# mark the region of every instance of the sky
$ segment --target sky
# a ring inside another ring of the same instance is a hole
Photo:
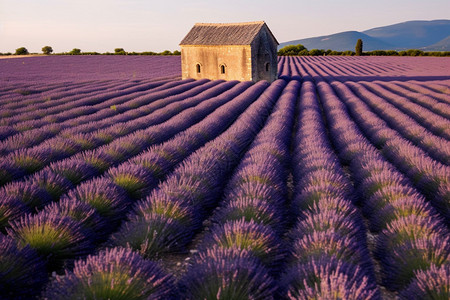
[[[129,52],[179,50],[179,43],[196,22],[215,23],[265,21],[279,42],[331,34],[351,30],[362,31],[373,28],[413,20],[450,19],[450,0],[306,0],[270,0],[193,0],[189,1],[177,0],[34,0],[0,0],[0,52],[13,52],[20,47],[25,47],[30,52],[41,52],[42,46],[51,46],[55,52],[67,52],[77,47],[83,51],[114,52],[114,48],[123,48]]]

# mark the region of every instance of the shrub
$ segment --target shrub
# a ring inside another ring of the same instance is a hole
[[[86,260],[79,260],[75,262],[75,266],[72,272],[66,272],[65,276],[56,276],[48,286],[43,294],[45,299],[156,299],[175,299],[176,289],[174,278],[170,275],[165,273],[161,267],[154,262],[145,260],[138,254],[129,249],[119,248],[105,249],[94,256],[88,256]]]
[[[228,249],[220,248],[213,248],[201,253],[196,257],[194,262],[180,282],[180,292],[188,299],[219,299],[223,300],[230,299],[274,299],[276,289],[273,278],[269,274],[266,268],[261,265],[260,261],[247,251],[233,247]]]
[[[29,54],[28,50],[24,47],[19,47],[21,48],[17,48],[15,51],[15,55],[27,55]]]
[[[52,47],[48,46],[45,46],[42,48],[42,52],[47,55],[50,55],[53,51]]]
[[[47,276],[45,268],[45,262],[39,257],[35,251],[28,246],[20,247],[13,238],[0,234],[0,289],[2,299],[32,299],[46,282],[48,277]]]
[[[282,48],[278,51],[278,55],[281,56],[294,56],[301,55],[300,52],[304,50],[307,50],[303,45],[299,44],[297,45],[289,45]]]

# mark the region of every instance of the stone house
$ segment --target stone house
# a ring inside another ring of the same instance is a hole
[[[277,50],[278,42],[264,21],[257,22],[233,23],[196,23],[194,26],[180,43],[181,50],[182,74],[182,79],[191,78],[198,79],[202,78],[246,81],[253,81],[266,80],[271,82],[277,79]]]

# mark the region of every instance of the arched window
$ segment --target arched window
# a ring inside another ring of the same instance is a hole
[[[226,66],[223,64],[221,65],[220,66],[220,72],[221,74],[225,74],[226,70]]]
[[[265,67],[266,72],[269,72],[270,66],[270,65],[271,64],[267,63],[266,62]]]
[[[202,65],[198,64],[197,63],[196,68],[197,73],[201,73],[201,66]]]

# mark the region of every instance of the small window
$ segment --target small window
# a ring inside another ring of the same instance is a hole
[[[197,73],[201,73],[201,66],[202,65],[198,64],[196,66]]]
[[[270,68],[270,64],[268,62],[267,64],[266,62],[265,67],[266,72],[268,72]]]
[[[225,65],[221,64],[223,65],[220,65],[220,72],[221,74],[225,74],[226,69]]]

